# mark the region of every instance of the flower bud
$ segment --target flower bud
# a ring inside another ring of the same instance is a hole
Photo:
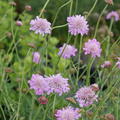
[[[113,115],[109,113],[105,115],[104,118],[106,120],[115,120],[115,119],[114,115]]]
[[[32,7],[30,5],[26,5],[25,8],[26,11],[32,11]]]
[[[106,3],[112,5],[113,5],[113,0],[105,0]]]
[[[48,103],[48,99],[44,96],[42,96],[38,98],[38,102],[41,104],[47,104]]]
[[[37,64],[39,64],[40,60],[40,56],[39,52],[34,52],[33,55],[33,62]]]
[[[76,104],[76,102],[74,98],[70,97],[69,97],[67,98],[66,99],[66,100],[71,102],[75,104]]]
[[[17,22],[16,20],[16,25],[18,26],[22,26],[24,24],[22,22],[18,20]]]

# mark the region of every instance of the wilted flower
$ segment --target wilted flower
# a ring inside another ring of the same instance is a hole
[[[30,26],[31,24],[30,30],[35,31],[36,34],[40,34],[44,36],[46,34],[50,34],[51,32],[51,23],[49,22],[45,19],[39,18],[37,15],[36,19],[32,20],[31,19]]]
[[[26,11],[31,11],[32,9],[33,8],[29,5],[26,5],[25,8]]]
[[[23,24],[21,21],[17,20],[16,23],[17,26],[22,26]]]
[[[116,64],[119,69],[120,69],[120,62],[119,60]]]
[[[74,98],[70,97],[66,98],[66,100],[75,104],[76,104],[76,102]]]
[[[77,51],[77,49],[73,46],[65,44],[63,46],[59,48],[59,52],[58,55],[59,55],[66,59],[66,58],[70,58],[71,56],[75,56],[75,55]]]
[[[16,6],[16,2],[12,2],[14,1],[8,3],[11,4],[9,5]]]
[[[30,89],[34,89],[36,94],[37,95],[43,95],[44,94],[48,91],[49,87],[49,86],[47,82],[44,77],[38,74],[33,74],[31,80],[28,81],[29,85],[30,85]]]
[[[96,83],[91,85],[90,84],[90,88],[94,91],[97,92],[99,89],[98,83],[97,85]]]
[[[114,115],[113,115],[109,113],[104,116],[105,120],[115,120],[115,119]]]
[[[47,104],[48,103],[48,99],[44,96],[42,96],[38,98],[38,102],[41,104]]]
[[[107,68],[111,66],[113,64],[109,61],[105,61],[101,66],[103,68]]]
[[[113,0],[105,0],[105,2],[111,5],[113,5]]]
[[[55,75],[53,75],[49,77],[46,78],[47,82],[48,82],[49,86],[48,94],[52,93],[55,92],[53,93],[58,93],[60,96],[64,93],[68,92],[70,90],[68,82],[68,79],[66,78],[64,78],[59,74]]]
[[[85,87],[87,86],[80,88],[76,93],[75,97],[81,108],[82,107],[88,106],[94,103],[94,101],[97,101],[97,97],[98,97],[95,93],[91,88],[92,87]]]
[[[80,110],[78,108],[74,108],[70,106],[67,107],[60,110],[57,110],[57,113],[55,115],[57,120],[78,120],[81,116],[81,115],[78,111]]]
[[[88,34],[89,28],[88,27],[88,23],[85,18],[84,16],[78,15],[74,15],[76,16],[71,16],[67,18],[68,25],[69,29],[69,31],[72,35],[76,35],[81,34],[81,35]]]
[[[40,60],[40,56],[39,52],[34,52],[33,55],[33,62],[37,64],[39,64]]]
[[[93,55],[91,56],[95,58],[96,57],[100,57],[102,49],[101,50],[100,43],[95,39],[91,39],[93,40],[88,40],[88,42],[86,42],[83,49],[85,54],[85,55],[89,54]]]
[[[115,11],[111,11],[111,12],[107,14],[106,19],[110,19],[114,18],[115,21],[118,21],[120,18],[119,14]]]
[[[28,43],[27,45],[32,48],[36,48],[35,44],[33,43]]]

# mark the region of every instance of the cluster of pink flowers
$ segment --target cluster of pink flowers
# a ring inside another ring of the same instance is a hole
[[[55,115],[57,119],[58,120],[78,120],[81,116],[80,112],[79,114],[79,109],[78,108],[74,108],[70,106],[67,107],[60,110],[57,110],[57,111]]]
[[[80,88],[76,93],[75,97],[80,106],[81,107],[85,107],[90,105],[93,104],[94,101],[97,101],[97,97],[98,97],[95,93],[95,91],[90,87],[85,87],[87,86]]]
[[[36,95],[41,95],[45,94],[56,93],[60,95],[60,96],[64,93],[66,93],[70,90],[68,82],[68,79],[66,78],[64,78],[59,74],[48,77],[44,77],[38,74],[33,74],[31,80],[28,81],[28,82],[30,86],[30,88],[35,90]]]

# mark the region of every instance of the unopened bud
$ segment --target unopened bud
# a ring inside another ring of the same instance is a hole
[[[17,22],[16,20],[16,25],[18,26],[22,26],[24,24],[22,22],[18,20]]]
[[[26,11],[31,11],[32,9],[33,8],[29,5],[26,5],[25,8]]]
[[[112,5],[113,5],[113,0],[105,0],[106,3]]]
[[[48,99],[44,96],[42,96],[38,98],[38,102],[41,104],[47,104],[48,103]]]

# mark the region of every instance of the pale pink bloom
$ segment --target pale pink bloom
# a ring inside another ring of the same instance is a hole
[[[81,34],[81,35],[88,34],[89,28],[88,22],[86,20],[84,16],[78,15],[74,15],[76,16],[71,16],[67,18],[68,26],[69,27],[69,31],[72,35],[76,35]]]
[[[109,61],[105,61],[101,66],[103,68],[107,68],[111,66],[113,64]]]
[[[115,11],[111,11],[111,12],[107,14],[106,19],[110,19],[114,18],[115,21],[118,21],[120,18],[119,14]]]
[[[33,55],[33,62],[37,64],[39,64],[40,60],[40,56],[39,52],[34,52]]]
[[[49,86],[47,82],[44,77],[38,74],[33,74],[31,80],[28,81],[29,85],[30,85],[30,89],[34,89],[36,94],[37,95],[43,95],[44,94],[48,91],[49,87]]]
[[[80,88],[76,93],[75,97],[80,106],[80,107],[84,107],[88,106],[92,104],[96,101],[97,101],[97,97],[98,97],[95,93],[91,88],[92,87],[85,87],[87,86]]]
[[[63,46],[59,48],[59,52],[58,55],[59,55],[66,59],[72,57],[70,56],[75,56],[77,51],[77,49],[73,46],[66,44],[63,45]]]
[[[65,108],[60,109],[62,110],[57,110],[56,114],[55,115],[57,120],[78,120],[81,116],[80,112],[79,114],[79,109],[78,108],[74,108],[70,106],[69,106]]]
[[[47,83],[48,81],[49,87],[48,94],[53,93],[58,93],[60,97],[63,93],[66,93],[70,90],[68,82],[68,79],[67,78],[63,78],[60,74],[55,74],[57,75],[53,75],[49,77],[46,77]]]
[[[91,39],[93,40],[88,40],[88,42],[86,42],[83,49],[85,54],[85,55],[90,54],[91,54],[91,56],[95,58],[96,57],[100,57],[101,56],[101,52],[102,50],[100,46],[100,43],[95,39]]]
[[[30,30],[35,31],[36,34],[40,34],[44,36],[46,34],[50,34],[51,32],[51,23],[49,22],[45,19],[39,18],[37,15],[36,19],[32,20],[31,19],[30,26],[31,24]]]

